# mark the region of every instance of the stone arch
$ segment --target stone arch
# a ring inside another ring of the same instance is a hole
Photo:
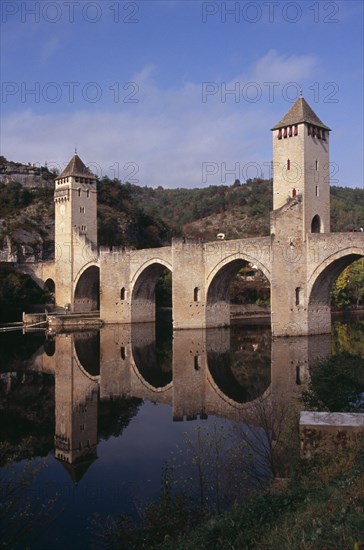
[[[317,307],[321,306],[328,307],[330,306],[330,292],[333,285],[338,277],[344,269],[357,260],[364,257],[363,249],[358,247],[353,247],[341,250],[333,254],[324,260],[313,272],[308,281],[308,301],[309,307]]]
[[[230,284],[241,268],[250,263],[254,265],[256,269],[260,270],[270,282],[270,273],[266,266],[254,258],[247,256],[233,255],[218,263],[210,273],[207,279],[208,284],[206,295],[206,327],[228,326],[230,323]]]
[[[156,313],[155,296],[155,290],[157,282],[161,275],[167,271],[172,272],[172,267],[169,263],[157,258],[153,258],[143,264],[135,274],[131,282],[131,322],[154,322]]]
[[[90,265],[85,267],[83,271],[78,275],[74,293],[74,312],[79,313],[84,313],[94,311],[98,311],[100,308],[100,268],[96,265]]]
[[[311,233],[320,233],[321,231],[321,221],[320,216],[316,214],[313,218],[311,222]]]
[[[55,282],[52,278],[48,278],[44,283],[44,290],[46,290],[49,294],[51,298],[52,303],[54,303],[55,299],[55,295],[56,289]]]

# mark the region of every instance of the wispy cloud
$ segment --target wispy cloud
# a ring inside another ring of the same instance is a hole
[[[53,36],[45,42],[42,46],[41,51],[41,61],[44,63],[48,61],[60,47],[60,41],[59,37],[55,36]]]
[[[137,104],[122,103],[91,109],[88,103],[83,110],[53,114],[39,115],[28,109],[6,117],[4,121],[3,134],[4,153],[9,159],[42,163],[46,161],[56,163],[62,168],[68,161],[77,142],[79,154],[85,162],[100,166],[99,174],[137,180],[142,185],[173,187],[181,186],[196,187],[218,183],[231,183],[236,178],[253,177],[257,175],[254,167],[246,168],[251,163],[259,164],[263,173],[268,176],[268,164],[271,158],[271,143],[269,129],[283,114],[282,107],[269,102],[266,98],[252,104],[242,98],[238,104],[230,96],[222,100],[220,83],[216,82],[218,92],[206,101],[202,100],[202,83],[188,82],[178,89],[161,89],[155,78],[157,67],[147,66],[130,78],[138,85]],[[311,56],[294,56],[280,55],[272,49],[252,67],[248,74],[238,76],[227,85],[231,88],[236,82],[256,81],[262,83],[270,78],[285,83],[293,79],[300,81],[311,76],[317,61]],[[203,173],[205,163],[216,163],[216,173],[206,178]],[[48,45],[49,56],[57,46],[57,42]],[[286,102],[286,111],[291,106]]]

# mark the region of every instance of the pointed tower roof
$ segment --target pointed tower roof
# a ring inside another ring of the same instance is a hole
[[[80,158],[76,153],[74,155],[68,164],[59,177],[78,176],[82,177],[95,178],[94,174],[88,169]]]
[[[305,122],[329,131],[331,129],[325,125],[319,118],[311,108],[303,97],[299,97],[290,109],[285,115],[272,129],[273,130]]]

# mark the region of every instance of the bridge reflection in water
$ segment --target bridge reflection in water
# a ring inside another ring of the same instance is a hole
[[[154,324],[108,326],[96,331],[56,334],[48,341],[42,354],[37,353],[29,366],[31,370],[55,373],[55,456],[67,465],[73,465],[72,475],[77,479],[97,456],[98,429],[97,424],[99,402],[132,397],[172,406],[173,421],[204,419],[211,415],[245,422],[259,427],[259,409],[263,403],[272,413],[289,403],[298,406],[298,397],[308,381],[310,368],[331,354],[331,335],[272,339],[269,328],[236,328],[179,331],[160,335]]]

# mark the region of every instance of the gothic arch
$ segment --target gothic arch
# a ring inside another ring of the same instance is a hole
[[[357,260],[364,257],[363,249],[358,247],[349,247],[332,254],[318,265],[308,280],[309,307],[317,307],[321,306],[328,307],[330,306],[330,292],[333,285],[338,277],[344,269]]]
[[[155,290],[158,279],[168,270],[172,273],[172,266],[167,262],[158,258],[152,258],[143,264],[134,275],[131,282],[131,322],[150,322],[155,320]]]
[[[322,224],[321,221],[320,216],[316,214],[313,218],[311,222],[311,233],[320,233]]]
[[[53,303],[54,303],[56,290],[55,281],[51,278],[47,278],[44,283],[44,290],[46,290],[49,294]]]
[[[84,267],[84,269],[77,275],[74,293],[74,312],[79,313],[84,313],[94,311],[98,311],[100,308],[100,268],[96,265],[92,264]]]
[[[167,269],[171,272],[173,272],[173,270],[172,265],[168,262],[160,258],[154,257],[143,263],[136,271],[131,279],[131,286],[132,292],[134,287],[138,280],[148,268],[157,265]]]
[[[206,326],[225,326],[230,324],[230,284],[241,268],[246,266],[249,263],[254,264],[255,268],[260,270],[270,282],[270,272],[264,264],[254,258],[248,256],[239,254],[230,256],[218,263],[210,273],[207,279],[208,286],[206,292]]]
[[[239,253],[228,256],[222,260],[218,262],[210,272],[207,277],[207,284],[210,285],[217,273],[227,265],[233,262],[238,261],[247,262],[252,264],[264,274],[266,278],[270,281],[271,276],[269,268],[256,257],[246,253],[246,254]]]

